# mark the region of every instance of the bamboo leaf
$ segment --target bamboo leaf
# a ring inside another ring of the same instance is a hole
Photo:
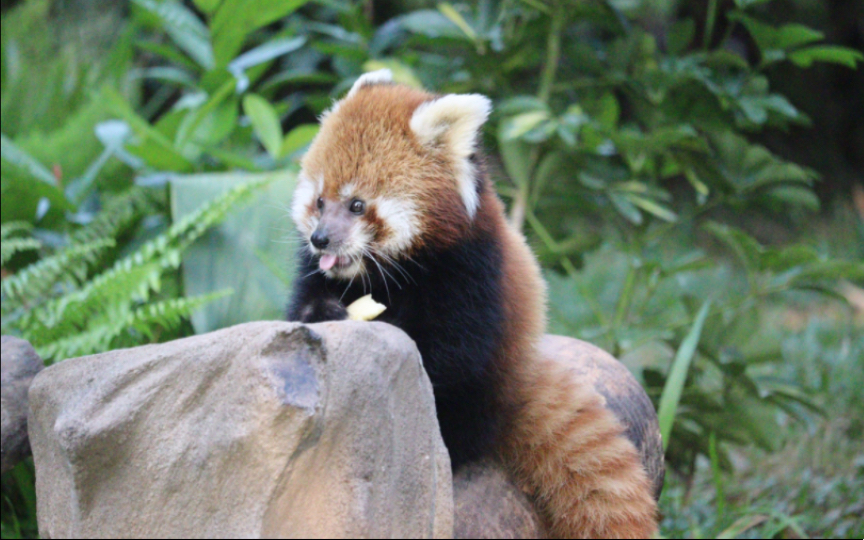
[[[698,346],[706,320],[711,308],[711,302],[707,301],[701,308],[689,333],[682,343],[676,355],[672,368],[666,382],[660,402],[658,412],[661,434],[663,439],[664,449],[668,448],[678,409],[688,374]]]
[[[249,117],[256,135],[269,154],[274,160],[279,158],[282,154],[283,137],[282,130],[279,118],[275,110],[269,102],[257,95],[246,95],[243,100],[243,106],[245,114]]]

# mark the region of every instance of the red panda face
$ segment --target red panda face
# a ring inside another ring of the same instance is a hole
[[[292,206],[292,216],[313,255],[319,258],[319,269],[331,278],[352,279],[369,271],[384,272],[387,264],[397,264],[422,247],[445,246],[459,240],[470,228],[479,206],[477,179],[469,158],[474,152],[478,132],[489,113],[490,105],[486,97],[453,95],[440,97],[406,87],[390,84],[389,73],[384,70],[362,76],[346,97],[323,116],[321,130],[304,159]]]

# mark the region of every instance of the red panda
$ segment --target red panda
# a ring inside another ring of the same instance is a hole
[[[581,538],[649,538],[657,534],[656,507],[650,482],[635,447],[623,434],[623,428],[596,393],[580,388],[566,368],[541,359],[536,348],[545,331],[546,290],[538,265],[521,234],[507,223],[502,202],[497,198],[477,146],[480,130],[491,111],[491,101],[480,95],[435,95],[393,83],[388,70],[361,76],[347,96],[322,116],[321,129],[304,158],[292,206],[292,217],[305,242],[298,255],[300,270],[288,311],[289,320],[309,323],[348,318],[345,307],[367,293],[388,309],[377,319],[399,327],[415,340],[432,383],[441,430],[455,470],[489,456],[498,457],[511,472],[513,478],[534,500],[551,536]]]

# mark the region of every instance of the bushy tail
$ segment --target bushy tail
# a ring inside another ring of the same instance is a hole
[[[532,495],[543,515],[550,535],[559,538],[654,538],[657,534],[657,506],[652,493],[652,486],[636,448],[624,434],[625,428],[605,405],[605,400],[592,386],[581,383],[576,373],[563,362],[541,358],[526,365],[512,394],[517,400],[518,412],[509,430],[504,450],[504,459],[512,468],[514,477],[526,492]]]

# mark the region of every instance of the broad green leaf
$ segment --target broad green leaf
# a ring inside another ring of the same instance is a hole
[[[472,41],[477,41],[478,37],[477,33],[473,28],[464,18],[450,3],[445,2],[438,5],[439,11],[452,22],[464,33],[466,37]]]
[[[126,122],[118,120],[112,120],[101,123],[95,127],[96,136],[104,146],[104,150],[90,165],[82,175],[67,183],[65,191],[68,199],[78,206],[91,191],[97,178],[112,156],[123,155],[123,148],[132,134],[131,128]]]
[[[699,343],[704,325],[711,308],[710,300],[702,306],[688,335],[682,342],[674,361],[662,394],[658,410],[658,416],[664,449],[668,448],[678,409],[680,403],[687,377]]]
[[[665,221],[673,223],[678,221],[678,215],[670,209],[649,198],[631,194],[629,194],[625,197],[638,207],[647,212]]]
[[[177,65],[186,69],[191,72],[198,72],[202,70],[201,66],[197,64],[187,56],[170,45],[145,41],[137,41],[135,44],[136,47],[144,51],[151,53]]]
[[[530,130],[521,137],[524,140],[529,143],[538,144],[546,141],[553,136],[559,127],[559,121],[552,119],[542,123]]]
[[[273,159],[278,159],[282,154],[283,135],[280,120],[275,110],[268,101],[254,94],[251,94],[244,97],[243,104],[245,114],[249,117],[256,135],[265,148]]]
[[[223,0],[194,0],[196,7],[204,13],[210,15],[218,8],[222,1]]]
[[[617,127],[621,112],[620,105],[614,94],[610,93],[605,93],[598,103],[598,108],[594,115],[594,119],[604,128],[611,131]]]
[[[823,62],[841,64],[855,70],[858,63],[864,61],[864,54],[853,49],[843,47],[831,46],[816,46],[795,51],[789,54],[790,60],[800,67],[805,68],[809,68],[815,62]]]
[[[163,27],[173,41],[202,67],[208,70],[215,66],[213,50],[210,43],[210,35],[206,26],[198,19],[196,15],[185,7],[180,2],[148,0],[132,0],[135,4],[159,18]]]
[[[708,135],[723,165],[722,175],[730,185],[740,192],[746,192],[764,188],[776,184],[794,184],[810,185],[817,176],[813,171],[801,167],[793,163],[782,160],[760,145],[753,144],[734,132],[716,133]],[[695,169],[699,163],[689,162]]]
[[[503,123],[499,126],[498,140],[501,156],[507,173],[516,185],[522,187],[530,184],[533,166],[531,162],[531,146],[523,141],[516,139],[505,139],[503,135],[504,128]]]
[[[821,207],[821,202],[819,198],[811,189],[793,186],[781,186],[770,191],[769,196],[773,199],[780,201],[785,204],[801,207],[813,212],[818,212]]]
[[[507,118],[501,123],[501,137],[503,141],[509,141],[521,138],[529,132],[549,120],[550,116],[549,111],[537,110],[539,111],[528,112]]]
[[[426,36],[430,38],[448,38],[465,39],[466,35],[462,32],[458,26],[440,12],[433,10],[419,10],[404,16],[398,19],[399,24],[410,32]]]
[[[196,84],[196,79],[185,70],[179,68],[167,66],[168,67],[155,67],[136,70],[130,73],[130,79],[134,80],[139,78],[144,79],[149,79],[171,84],[182,87],[195,88]]]
[[[763,269],[778,272],[784,272],[796,267],[819,262],[819,254],[814,248],[804,245],[794,245],[787,248],[779,249],[767,249],[761,258],[761,265]]]
[[[760,125],[764,124],[768,119],[768,113],[760,100],[748,97],[744,97],[738,100],[738,103],[741,109],[749,121],[755,124]]]
[[[44,166],[37,160],[24,151],[16,145],[4,134],[0,134],[0,156],[2,156],[2,160],[28,173],[31,177],[51,186],[57,187],[58,183],[57,178]]]
[[[753,238],[740,230],[714,222],[709,222],[703,227],[709,232],[722,241],[727,244],[738,257],[747,269],[751,271],[757,271],[762,269],[762,257],[765,249]]]
[[[610,200],[621,215],[635,225],[641,225],[644,220],[642,213],[639,210],[627,197],[621,194],[613,192],[608,194]]]
[[[194,165],[175,149],[171,141],[137,114],[128,103],[124,97],[111,87],[106,86],[101,93],[103,100],[111,111],[127,122],[139,138],[138,144],[130,147],[130,151],[143,150],[144,155],[150,155],[155,161],[147,160],[150,165],[157,169],[178,172],[188,172],[194,169]],[[158,162],[159,166],[153,166]]]
[[[307,3],[310,0],[258,0],[252,5],[246,0],[224,0],[215,13],[211,22],[215,60],[217,66],[227,66],[238,54],[251,33],[290,14]]]
[[[560,178],[566,174],[565,166],[566,162],[564,152],[556,152],[547,153],[540,162],[537,168],[532,188],[532,200],[534,204],[541,198],[546,187],[551,183],[556,183]]]
[[[236,85],[236,81],[232,78],[227,81],[216,91],[212,95],[203,105],[191,111],[183,121],[180,126],[175,137],[176,145],[185,154],[189,150],[189,146],[203,143],[205,141],[197,138],[201,124],[220,108],[226,100],[235,95]]]
[[[251,68],[271,61],[301,48],[306,42],[306,37],[297,37],[293,38],[283,38],[269,41],[255,48],[240,55],[229,64],[229,72],[236,73],[243,72]]]
[[[538,98],[531,96],[519,96],[507,99],[496,106],[497,113],[503,116],[515,116],[524,113],[531,112],[544,111],[549,112],[549,108],[547,104]]]
[[[280,149],[279,157],[286,157],[290,156],[299,150],[311,143],[319,131],[320,126],[316,124],[306,124],[294,128],[285,138]]]
[[[728,17],[743,23],[753,37],[763,54],[771,50],[786,51],[825,39],[823,33],[800,24],[788,24],[781,27],[775,27],[762,23],[751,17],[738,13],[733,13]]]
[[[840,280],[859,281],[864,280],[864,263],[847,261],[831,260],[812,265],[805,269],[793,279],[793,283],[798,284],[804,284],[809,281],[820,280],[836,281]]]
[[[196,331],[202,333],[253,320],[278,320],[284,318],[284,309],[290,288],[283,280],[285,275],[294,276],[297,264],[293,257],[295,245],[293,227],[285,209],[290,200],[295,181],[294,172],[286,172],[264,175],[236,174],[218,174],[178,176],[171,181],[172,218],[179,221],[193,214],[202,202],[213,200],[234,187],[255,179],[273,180],[251,203],[229,215],[221,225],[187,249],[183,256],[182,274],[186,293],[191,296],[205,295],[217,290],[234,289],[235,295],[210,304],[191,317]],[[259,262],[258,253],[264,253],[268,259],[285,266],[277,276],[266,265]]]

